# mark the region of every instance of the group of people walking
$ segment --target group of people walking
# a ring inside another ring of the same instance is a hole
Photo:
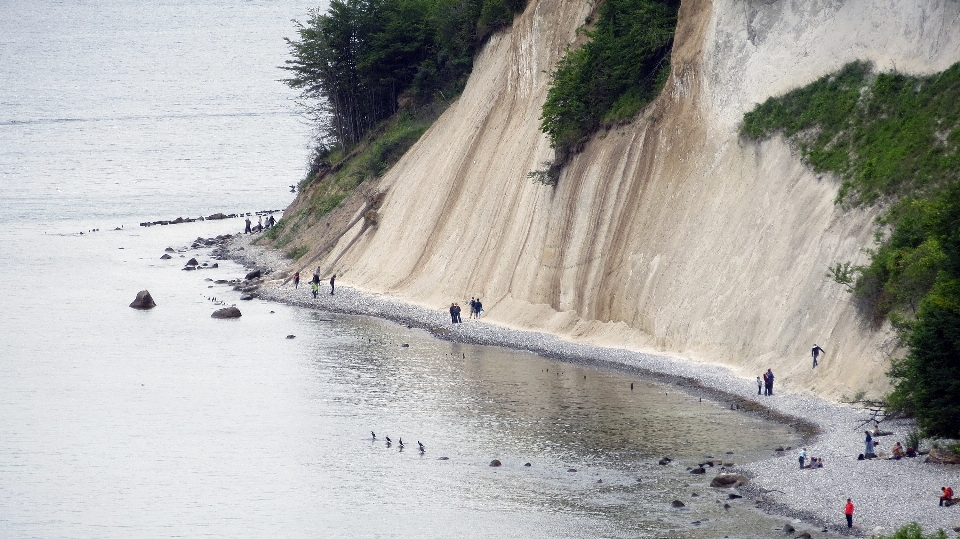
[[[317,299],[321,280],[320,276],[321,268],[318,266],[310,282],[311,289],[313,297]],[[329,280],[330,290],[330,295],[335,295],[335,286],[336,274],[333,274]],[[299,271],[294,274],[293,281],[296,290],[299,286],[300,278],[300,273]]]
[[[481,314],[483,310],[480,298],[475,298],[471,297],[469,305],[470,305],[470,318],[480,318]],[[462,323],[461,310],[462,310],[458,303],[454,302],[449,308],[449,312],[451,317],[452,323]]]
[[[774,375],[771,369],[769,369],[763,374],[762,379],[759,375],[757,378],[758,395],[762,394],[769,396],[773,396]]]
[[[261,232],[266,229],[270,228],[276,224],[276,220],[271,213],[265,221],[262,215],[258,217],[258,224],[253,228],[250,217],[245,218],[245,234]]]

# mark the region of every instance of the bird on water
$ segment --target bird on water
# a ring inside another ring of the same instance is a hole
[[[419,446],[419,451],[422,453],[426,452],[425,451],[425,447],[421,442],[417,441],[417,442]]]
[[[374,432],[372,431],[371,430],[372,439],[375,440],[376,440],[376,436]]]

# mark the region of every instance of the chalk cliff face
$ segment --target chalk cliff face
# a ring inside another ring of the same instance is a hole
[[[320,262],[334,265],[344,283],[442,309],[451,302],[481,296],[489,321],[507,326],[558,333],[567,338],[609,346],[658,351],[730,366],[750,380],[769,367],[791,388],[837,398],[864,389],[869,395],[885,391],[890,334],[861,319],[844,288],[825,277],[828,266],[837,261],[865,261],[862,249],[872,245],[877,208],[844,211],[834,204],[838,179],[810,171],[780,138],[754,145],[736,135],[742,116],[759,102],[809,82],[856,59],[872,60],[880,69],[895,69],[915,74],[937,72],[960,60],[960,2],[953,0],[685,0],[681,7],[670,78],[661,97],[631,123],[599,135],[567,166],[556,188],[533,184],[525,175],[553,155],[538,125],[552,69],[592,7],[586,0],[533,0],[511,29],[493,37],[481,52],[464,94],[376,186],[386,194],[376,227],[363,228],[359,221]],[[315,247],[328,243],[329,229],[317,225],[305,235]],[[809,351],[814,342],[828,351],[822,366],[812,371]]]

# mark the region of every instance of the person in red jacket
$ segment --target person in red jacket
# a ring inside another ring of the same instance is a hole
[[[946,486],[948,487],[942,487],[942,492],[939,505],[944,506],[945,502],[948,507],[952,505],[954,493],[952,487]]]
[[[850,498],[848,498],[845,506],[844,513],[846,517],[847,523],[848,528],[852,528],[854,508],[854,506]]]

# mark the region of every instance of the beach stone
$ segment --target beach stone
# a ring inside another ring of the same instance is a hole
[[[659,465],[663,466],[668,465],[671,461],[671,459],[665,457],[658,462]]]
[[[446,456],[442,457],[440,457],[436,460],[446,461],[444,460],[449,460],[449,457],[445,457]]]
[[[501,462],[499,460],[495,459],[490,462],[489,466],[493,467],[497,467],[501,466]]]
[[[172,256],[170,254],[166,254],[166,253],[160,257],[163,261],[164,260],[172,259]]]
[[[524,467],[530,467],[532,466],[531,463],[528,462],[524,464]]]
[[[812,537],[808,532],[804,532],[796,536],[796,539],[812,539]]]
[[[255,296],[249,293],[245,293],[241,295],[240,300],[242,300],[246,301],[254,299]]]
[[[286,336],[286,339],[294,339],[295,337],[295,335],[291,334]]]
[[[192,258],[188,260],[186,264],[188,266],[197,266],[199,263],[196,258]]]
[[[685,504],[681,501],[677,500],[673,500],[675,501],[671,502],[671,506],[675,508],[680,508],[685,507]]]
[[[245,280],[250,280],[255,279],[261,276],[262,275],[262,271],[258,269],[250,272],[245,275]]]
[[[692,474],[705,474],[706,470],[702,467],[698,467],[693,469],[689,472]]]
[[[172,247],[167,247],[165,250],[165,252],[169,253],[173,253],[176,252],[175,249],[171,248]]]
[[[952,452],[934,448],[930,450],[926,462],[941,464],[960,464],[960,455]]]
[[[796,531],[794,527],[789,523],[786,523],[783,528],[783,531],[787,534],[792,534]]]
[[[738,494],[733,493],[729,493],[731,494],[728,494],[728,499],[738,499],[742,498],[742,496]]]
[[[577,472],[577,469],[574,468],[570,468],[566,471],[569,472]]]
[[[211,315],[212,318],[223,319],[233,318],[237,318],[241,317],[241,313],[239,309],[235,307],[226,307],[228,308],[223,308],[216,311]]]
[[[151,309],[155,307],[156,305],[150,293],[146,290],[141,290],[137,295],[135,299],[129,306],[132,308],[144,310]]]
[[[728,488],[742,485],[748,482],[748,478],[740,474],[719,474],[711,480],[710,486],[716,488]]]

